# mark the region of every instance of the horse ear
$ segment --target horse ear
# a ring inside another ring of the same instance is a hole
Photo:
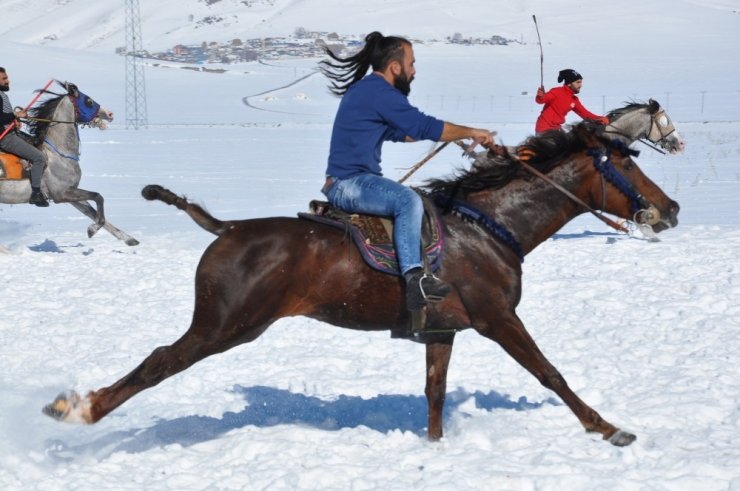
[[[64,84],[65,89],[67,90],[68,94],[75,98],[79,96],[79,91],[76,85],[72,83],[66,82]]]
[[[652,99],[649,99],[648,106],[648,107],[650,114],[654,114],[658,112],[660,110],[660,106],[658,102]]]

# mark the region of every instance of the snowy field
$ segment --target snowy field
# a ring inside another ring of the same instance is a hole
[[[119,123],[107,131],[82,129],[83,188],[103,193],[109,220],[142,242],[130,248],[103,231],[89,240],[85,234],[89,220],[65,204],[44,209],[0,204],[0,266],[4,272],[0,300],[0,489],[228,489],[643,490],[740,490],[740,301],[740,118],[739,67],[727,62],[739,44],[740,16],[720,1],[668,2],[681,8],[661,26],[663,65],[644,54],[615,54],[611,69],[599,55],[609,36],[594,37],[593,46],[581,46],[571,63],[563,31],[583,21],[593,32],[599,19],[587,11],[573,21],[551,18],[547,34],[561,46],[546,45],[546,86],[553,86],[557,69],[572,65],[586,75],[582,100],[594,112],[620,107],[625,100],[654,97],[666,106],[687,143],[685,154],[667,157],[640,146],[639,166],[682,207],[677,228],[660,234],[660,242],[647,242],[639,232],[623,236],[586,215],[569,224],[525,258],[523,296],[518,312],[535,340],[577,393],[609,421],[638,435],[631,447],[617,448],[585,432],[567,407],[494,344],[468,330],[457,335],[449,372],[444,439],[436,444],[425,441],[424,346],[381,334],[352,332],[303,318],[282,319],[256,341],[205,360],[130,400],[94,426],[63,425],[43,415],[40,409],[64,389],[85,392],[115,383],[158,346],[172,343],[188,327],[193,306],[193,275],[200,256],[213,237],[173,207],[142,200],[140,189],[156,182],[203,204],[219,219],[293,216],[319,195],[336,101],[327,95],[320,75],[272,92],[311,72],[317,60],[235,65],[223,75],[151,66],[146,69],[150,129],[124,131],[123,60],[112,54],[0,41],[14,105],[24,105],[51,76],[68,80],[117,114]],[[412,87],[411,101],[435,116],[497,130],[504,143],[515,144],[532,132],[537,109],[529,101],[540,80],[537,44],[504,48],[464,47],[417,45],[418,78]],[[385,174],[398,178],[432,148],[429,143],[385,146]],[[414,175],[413,185],[467,163],[450,147]],[[645,16],[659,11],[654,0],[630,17],[619,9],[613,19],[638,23],[638,32],[650,32]],[[712,24],[690,43],[679,36],[688,15]],[[453,73],[467,74],[463,84]]]

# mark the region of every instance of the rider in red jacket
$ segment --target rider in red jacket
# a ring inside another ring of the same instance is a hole
[[[606,117],[593,114],[584,107],[577,96],[581,89],[582,83],[582,76],[572,68],[559,71],[558,82],[564,82],[563,86],[553,88],[546,93],[543,86],[538,88],[535,100],[538,104],[544,104],[544,108],[537,120],[535,130],[537,134],[551,130],[560,130],[568,112],[572,110],[582,118],[599,121],[605,125],[609,123]]]

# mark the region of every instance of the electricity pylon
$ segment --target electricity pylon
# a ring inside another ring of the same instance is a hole
[[[144,67],[140,60],[143,54],[140,19],[139,0],[125,0],[126,13],[125,20],[125,27],[126,45],[125,49],[126,67],[125,73],[126,77],[125,97],[126,101],[126,129],[131,128],[135,129],[146,128],[148,123],[147,118],[146,93],[144,74]]]

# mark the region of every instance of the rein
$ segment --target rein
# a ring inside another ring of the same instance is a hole
[[[515,157],[522,167],[529,172],[547,182],[578,204],[582,206],[600,220],[616,230],[625,233],[629,233],[629,230],[625,227],[612,220],[595,210],[582,200],[559,184],[554,181],[545,174],[541,172],[526,162]],[[465,148],[461,142],[456,142],[460,147]],[[608,158],[605,155],[604,157],[608,162]]]
[[[66,121],[47,119],[42,118],[38,118],[27,116],[29,117],[20,118],[21,120],[38,121],[36,122],[53,123],[74,124],[78,123],[75,121]]]
[[[646,138],[638,138],[635,140],[658,152],[664,155],[667,153],[654,144],[658,142],[651,141]],[[605,129],[603,133],[615,134],[624,137],[629,140],[632,139],[632,136],[617,130],[609,130]],[[659,141],[665,138],[661,138]]]
[[[667,153],[656,146],[656,145],[665,140],[670,135],[676,131],[671,121],[669,121],[666,128],[667,132],[665,134],[662,130],[660,124],[657,123],[657,119],[661,116],[666,116],[665,110],[661,109],[651,116],[650,122],[651,120],[650,128],[645,137],[636,138],[636,140],[642,143],[652,149],[664,155]],[[622,136],[629,140],[630,140],[634,137],[617,130],[609,130],[605,129],[603,133],[610,133]],[[660,138],[651,137],[654,133],[656,129]]]
[[[587,209],[591,214],[611,227],[620,232],[629,233],[628,229],[595,210],[575,195],[526,162],[519,160],[520,165],[527,171],[549,183],[551,185],[578,204]],[[604,161],[609,162],[608,158],[602,154],[599,160],[604,159]],[[594,157],[595,163],[596,166],[597,157]]]

